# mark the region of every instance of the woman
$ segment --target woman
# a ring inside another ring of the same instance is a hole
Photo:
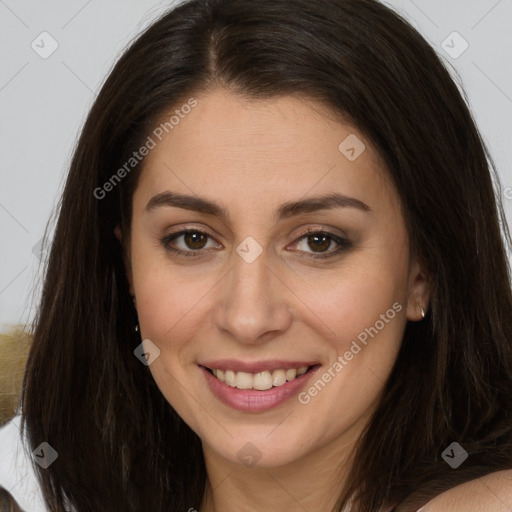
[[[93,105],[72,160],[53,241],[40,310],[24,378],[21,417],[35,464],[38,485],[48,510],[140,511],[299,510],[319,511],[460,510],[498,510],[511,478],[512,458],[512,298],[503,235],[510,241],[502,210],[496,204],[487,154],[467,107],[445,68],[424,39],[394,12],[372,0],[320,0],[276,1],[192,0],[171,10],[142,34],[118,61]]]

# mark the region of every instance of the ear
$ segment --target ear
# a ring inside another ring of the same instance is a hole
[[[125,273],[129,284],[129,292],[135,303],[135,296],[133,284],[133,278],[131,262],[129,252],[129,248],[126,248],[126,250],[122,250],[125,269]],[[121,229],[119,225],[117,225],[114,230],[115,235],[121,244],[121,248],[123,240]]]
[[[427,313],[430,299],[431,285],[429,276],[417,258],[413,258],[409,273],[408,290],[407,319],[411,321],[421,321],[423,318],[421,311],[422,307],[425,314]]]

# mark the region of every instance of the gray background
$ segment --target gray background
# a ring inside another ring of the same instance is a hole
[[[130,0],[70,0],[66,1],[0,0],[0,50],[2,63],[0,75],[0,103],[2,119],[0,128],[0,332],[11,324],[31,321],[41,280],[39,261],[35,247],[42,238],[47,221],[56,206],[75,141],[85,116],[108,72],[122,49],[158,15],[172,5],[170,1]],[[512,113],[512,0],[394,0],[386,3],[410,20],[438,51],[466,91],[475,119],[497,165],[501,177],[505,208],[510,223],[512,218],[512,130],[510,124]],[[45,59],[39,55],[51,50],[54,39],[59,47]],[[464,39],[469,46],[462,54],[458,55],[464,48]],[[451,35],[455,30],[463,39]],[[39,36],[45,31],[51,36]]]

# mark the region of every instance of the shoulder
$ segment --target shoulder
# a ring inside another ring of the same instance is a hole
[[[486,475],[462,484],[440,494],[417,511],[420,512],[444,512],[448,510],[464,510],[464,512],[510,512],[512,509],[512,470],[505,470]]]
[[[2,488],[14,498],[22,510],[33,512],[46,512],[40,489],[32,463],[32,458],[21,438],[20,431],[21,417],[17,415],[0,428],[0,488]]]

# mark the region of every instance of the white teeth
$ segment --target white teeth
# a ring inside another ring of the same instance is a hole
[[[286,380],[289,381],[294,380],[296,376],[296,369],[288,369],[290,370],[286,370]]]
[[[264,371],[254,375],[252,387],[257,390],[266,390],[272,388],[273,383],[272,382],[272,374],[268,371]]]
[[[252,386],[253,382],[253,378],[252,374],[244,372],[237,372],[236,375],[236,387],[239,389],[250,389]]]
[[[291,381],[303,375],[307,372],[308,366],[303,366],[296,369],[278,369],[271,372],[267,371],[259,372],[254,374],[246,372],[235,372],[231,370],[224,371],[219,369],[212,369],[212,372],[215,377],[229,386],[244,390],[246,389],[265,390],[284,385],[287,381]]]
[[[297,369],[297,376],[304,375],[302,374],[306,373],[308,367],[306,366],[304,366]]]
[[[236,387],[236,379],[235,372],[234,372],[230,370],[226,370],[224,376],[225,380],[224,382],[228,385],[232,387]]]
[[[275,370],[272,374],[272,382],[273,386],[280,386],[286,383],[286,374],[285,370]]]

